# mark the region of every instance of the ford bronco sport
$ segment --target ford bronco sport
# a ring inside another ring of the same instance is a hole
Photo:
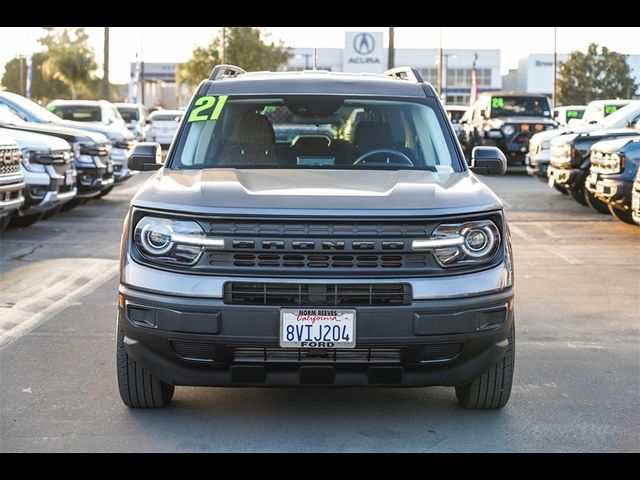
[[[136,170],[157,170],[132,199],[122,236],[117,338],[117,377],[122,401],[132,408],[164,407],[172,398],[175,386],[361,386],[384,387],[453,386],[463,407],[478,409],[502,408],[511,392],[514,356],[514,318],[512,258],[509,235],[501,201],[475,174],[504,174],[506,157],[495,147],[475,147],[469,169],[446,114],[432,87],[412,68],[397,68],[382,74],[350,74],[321,71],[248,73],[235,66],[220,65],[197,87],[163,165],[158,143],[139,143],[129,153],[129,167]],[[313,133],[301,133],[291,140],[278,133],[280,123],[317,126]],[[359,120],[354,122],[348,141],[338,137],[343,125],[359,109]]]

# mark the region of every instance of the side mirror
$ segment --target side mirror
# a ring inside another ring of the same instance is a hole
[[[163,166],[162,157],[161,144],[154,142],[139,142],[127,153],[127,165],[130,170],[146,171],[157,170]]]
[[[637,126],[640,126],[640,123],[636,123],[636,121],[632,120],[630,120],[626,122],[626,127],[629,128],[637,128]]]
[[[473,148],[471,156],[471,163],[470,168],[475,173],[483,175],[501,175],[505,174],[507,167],[507,161],[505,156],[499,148],[490,146],[478,146]]]

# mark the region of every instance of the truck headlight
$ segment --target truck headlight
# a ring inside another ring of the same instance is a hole
[[[74,154],[76,160],[81,163],[94,165],[93,159],[91,155],[82,154],[81,152],[83,145],[79,143],[75,143],[73,146]]]
[[[511,134],[515,133],[515,127],[511,125],[506,125],[504,126],[503,126],[502,130],[506,136],[513,135]]]
[[[26,149],[22,149],[22,166],[28,171],[34,173],[45,173],[46,171],[45,165],[41,163],[35,163],[31,161],[39,155],[46,155],[50,152],[42,151],[35,151]]]
[[[594,152],[595,156],[592,152],[592,157],[595,161],[593,166],[598,173],[607,174],[617,174],[624,170],[624,155],[615,153],[609,154],[605,154]]]
[[[192,221],[174,220],[148,216],[142,218],[137,224],[134,231],[134,243],[142,256],[149,260],[162,263],[189,265],[194,264],[205,249],[224,249],[224,240],[220,238],[208,238],[198,223]]]
[[[476,265],[490,262],[497,252],[500,244],[500,233],[496,225],[491,220],[480,220],[454,224],[441,224],[435,229],[430,238],[423,240],[413,240],[412,245],[412,250],[430,250],[439,264],[443,267],[450,267],[464,265]]]

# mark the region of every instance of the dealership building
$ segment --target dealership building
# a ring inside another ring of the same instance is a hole
[[[502,89],[502,81],[500,70],[500,50],[474,49],[443,49],[442,56],[443,69],[442,76],[442,94],[449,104],[468,105],[471,88],[471,74],[475,58],[478,78],[478,92]],[[359,72],[382,73],[388,68],[388,51],[383,42],[384,32],[346,32],[344,48],[316,48],[316,69],[343,72]],[[437,81],[439,49],[409,49],[395,48],[395,66],[411,66],[419,69],[424,79],[437,88]],[[292,55],[287,65],[283,66],[280,70],[304,70],[313,68],[314,48],[293,48],[289,50]]]

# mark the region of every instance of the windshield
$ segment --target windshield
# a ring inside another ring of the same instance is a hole
[[[500,97],[492,97],[490,107],[490,117],[519,116],[539,116],[550,117],[550,107],[547,97],[515,96],[502,96]]]
[[[461,167],[455,156],[452,143],[444,134],[446,118],[436,113],[434,101],[431,105],[408,101],[372,99],[319,95],[249,98],[245,96],[208,96],[197,98],[189,112],[185,113],[185,124],[170,164],[171,168],[274,168],[423,169],[442,172],[460,171]]]
[[[633,102],[623,107],[621,107],[613,113],[612,113],[598,123],[608,128],[622,128],[626,126],[627,122],[635,120],[640,114],[640,102]],[[586,113],[584,118],[586,121]]]
[[[43,123],[59,122],[60,118],[42,106],[30,100],[18,95],[11,95],[7,94],[7,102],[10,102],[17,106],[16,110],[22,110],[28,113],[32,117]]]
[[[26,123],[21,118],[12,112],[6,107],[4,105],[0,105],[0,124],[13,124],[18,125]]]
[[[51,107],[52,111],[61,118],[68,120],[90,122],[101,122],[101,106],[79,105],[57,105]]]
[[[134,122],[139,120],[139,112],[137,108],[118,107],[118,111],[123,119],[126,123]]]

